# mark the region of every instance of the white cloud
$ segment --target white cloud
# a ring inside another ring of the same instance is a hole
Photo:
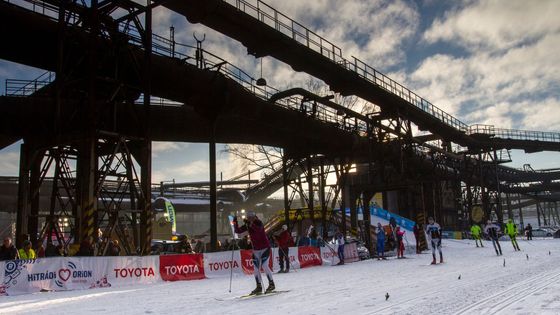
[[[481,49],[494,50],[504,50],[542,37],[552,32],[560,32],[560,19],[557,18],[560,11],[560,2],[555,0],[526,1],[522,0],[487,0],[485,1],[477,1],[468,6],[448,13],[444,18],[435,20],[430,29],[426,31],[423,37],[429,43],[434,43],[440,41],[451,42],[472,51],[477,51]]]
[[[183,150],[189,147],[188,143],[172,142],[158,142],[154,141],[153,143],[152,141],[152,155],[153,157],[157,157],[162,153],[166,152]]]
[[[2,170],[2,175],[13,176],[17,176],[19,173],[19,152],[1,152],[0,150],[0,170]]]

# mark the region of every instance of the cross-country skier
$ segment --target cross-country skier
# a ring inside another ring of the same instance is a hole
[[[378,223],[377,228],[377,248],[376,246],[377,252],[378,260],[385,259],[384,256],[385,236],[385,231],[381,223]]]
[[[518,235],[517,227],[513,221],[512,219],[508,219],[508,221],[506,224],[506,232],[510,238],[515,251],[520,251],[520,249],[516,239],[517,233]]]
[[[443,258],[441,246],[441,228],[439,224],[435,222],[433,218],[429,216],[428,221],[429,223],[426,227],[426,233],[430,239],[431,243],[432,253],[433,259],[431,264],[436,264],[436,247],[439,252],[440,258],[440,263],[443,263]]]
[[[235,232],[239,234],[248,230],[253,250],[253,255],[252,255],[254,271],[254,275],[257,285],[255,289],[249,295],[258,295],[262,294],[262,277],[260,272],[260,268],[263,268],[267,276],[269,283],[269,285],[265,291],[265,293],[272,292],[275,288],[272,272],[268,264],[268,260],[270,257],[271,251],[270,244],[265,232],[263,222],[259,220],[253,211],[249,211],[247,214],[247,219],[244,220],[244,225],[239,228],[236,216],[233,220]]]
[[[502,255],[502,252],[500,244],[498,238],[499,240],[499,235],[500,227],[489,220],[488,220],[484,230],[487,235],[489,236],[492,241],[495,250],[497,255]]]
[[[404,255],[404,247],[403,238],[405,233],[398,225],[396,229],[397,243],[397,258],[405,258]]]
[[[484,247],[482,242],[481,235],[480,235],[482,231],[479,225],[475,224],[474,223],[471,227],[471,234],[473,238],[475,241],[476,247],[480,247],[478,245],[478,241],[480,241],[481,248],[482,247]]]
[[[344,255],[345,240],[344,235],[340,232],[339,231],[336,235],[336,242],[338,246],[337,251],[338,257],[340,261],[339,261],[338,265],[343,265],[345,260]]]

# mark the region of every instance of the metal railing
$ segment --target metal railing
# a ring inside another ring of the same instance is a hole
[[[483,134],[491,136],[495,138],[505,139],[520,140],[532,141],[553,142],[560,142],[560,133],[554,132],[533,131],[496,128],[491,125],[485,125],[478,124],[469,126],[468,133],[469,135],[478,134]]]
[[[341,49],[329,41],[318,35],[299,23],[259,0],[250,2],[245,0],[222,0],[237,9],[255,18],[261,22],[290,38],[327,58],[346,69],[354,72],[367,81],[404,100],[411,105],[429,114],[439,120],[444,124],[463,132],[467,131],[468,125],[464,123],[455,117],[447,113],[402,85],[355,57],[352,57],[352,61],[345,59],[342,55]]]
[[[279,106],[302,113],[313,119],[329,123],[343,130],[363,133],[367,132],[367,123],[356,119],[352,119],[340,114],[334,109],[318,103],[306,102],[302,96],[292,96],[274,102]],[[207,51],[202,50],[203,59],[202,64],[204,69],[218,71],[226,77],[232,79],[252,94],[264,100],[268,101],[271,96],[280,91],[270,86],[256,86],[256,79],[241,69],[221,58]],[[152,52],[158,55],[179,59],[194,66],[197,62],[196,46],[178,43],[162,36],[152,34]],[[340,49],[324,39],[295,22],[288,25],[279,22],[283,19],[292,21],[287,17],[278,13],[276,18],[280,29],[292,29],[293,37],[299,39],[306,38],[306,45],[315,46],[326,56],[332,59],[340,57]],[[12,0],[8,1],[33,12],[43,14],[56,22],[58,18],[58,7],[42,1],[34,0]],[[118,27],[119,32],[125,35],[129,44],[142,48],[144,44],[141,33],[134,25],[126,21],[121,21]],[[154,103],[159,105],[178,106],[180,103],[156,97],[151,99]],[[261,13],[261,20],[268,20],[268,16],[263,9],[272,10],[272,8],[262,3],[255,10]],[[76,23],[78,27],[81,20],[79,15],[66,11],[66,15],[71,23]],[[32,84],[29,80],[24,84]]]
[[[5,96],[20,96],[22,97],[32,95],[40,89],[46,86],[54,81],[55,75],[53,72],[48,71],[33,80],[9,79],[5,79]]]

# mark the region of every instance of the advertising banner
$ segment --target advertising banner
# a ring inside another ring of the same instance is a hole
[[[303,246],[298,248],[298,257],[301,268],[304,268],[314,266],[322,266],[321,252],[318,247],[308,246]]]
[[[349,263],[359,261],[359,255],[358,257],[357,247],[356,243],[346,243],[344,247],[344,259],[345,263]]]
[[[325,247],[321,247],[321,256],[323,264],[323,265],[330,266],[338,264],[340,261],[337,250],[338,250],[338,245],[325,244],[327,245]]]
[[[108,286],[107,281],[107,260],[101,258],[55,257],[32,260],[17,260],[4,262],[4,274],[3,289],[7,295],[14,295],[38,292],[42,290],[53,291],[60,291],[92,288],[100,286],[104,283]]]
[[[300,268],[300,266],[298,256],[298,247],[290,247],[287,253],[285,253],[289,256],[290,268],[291,269],[296,269]],[[280,270],[279,258],[280,256],[280,249],[278,248],[274,248],[274,253],[273,270],[277,271]]]
[[[192,280],[205,279],[205,273],[202,254],[181,254],[179,255],[165,255],[159,256],[160,260],[160,266],[159,270],[162,280],[167,281]]]
[[[147,284],[161,281],[159,264],[160,256],[145,256],[141,257],[133,256],[123,256],[119,257],[103,257],[107,260],[109,268],[108,273],[108,281],[113,286],[117,286],[135,284]]]
[[[241,255],[239,250],[235,250],[237,251],[233,251],[233,260],[232,257],[232,252],[228,251],[211,253],[204,253],[204,264],[205,276],[208,278],[213,278],[220,277],[229,276],[233,268],[233,274],[241,274],[243,273],[241,265]]]

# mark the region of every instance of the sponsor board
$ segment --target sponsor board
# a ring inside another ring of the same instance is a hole
[[[359,255],[358,257],[357,247],[356,243],[352,243],[348,244],[347,242],[344,247],[344,261],[345,263],[349,263],[359,261]]]
[[[202,254],[182,254],[180,255],[165,255],[159,256],[160,260],[160,266],[159,270],[162,280],[167,281],[192,280],[205,279],[205,273]]]
[[[300,268],[300,265],[298,257],[298,247],[290,247],[287,253],[285,253],[289,256],[290,268],[291,269],[296,269]],[[280,268],[279,261],[280,249],[278,248],[274,248],[274,257],[273,270],[279,270]]]
[[[298,258],[301,268],[304,268],[314,266],[322,266],[321,252],[318,247],[308,246],[303,246],[298,248]]]
[[[3,286],[0,290],[6,295],[16,295],[44,291],[57,291],[81,289],[87,289],[95,286],[97,282],[102,282],[107,277],[105,261],[93,258],[63,257],[47,258],[33,260],[16,260],[4,262],[4,278],[2,282]]]
[[[111,285],[116,286],[135,284],[144,284],[153,283],[161,281],[159,265],[160,256],[145,256],[141,257],[129,256],[123,256],[119,257],[103,257],[107,260],[109,268],[108,273],[108,280]]]
[[[331,245],[329,244],[324,247],[321,247],[321,256],[323,264],[323,265],[330,266],[338,264],[340,261],[337,250],[338,245]]]
[[[234,274],[241,274],[243,273],[241,265],[241,255],[239,250],[235,250],[237,251],[233,251],[233,260],[232,257],[232,252],[228,251],[211,253],[204,253],[204,266],[205,274],[207,278],[212,278],[226,276],[230,276],[231,272]]]

